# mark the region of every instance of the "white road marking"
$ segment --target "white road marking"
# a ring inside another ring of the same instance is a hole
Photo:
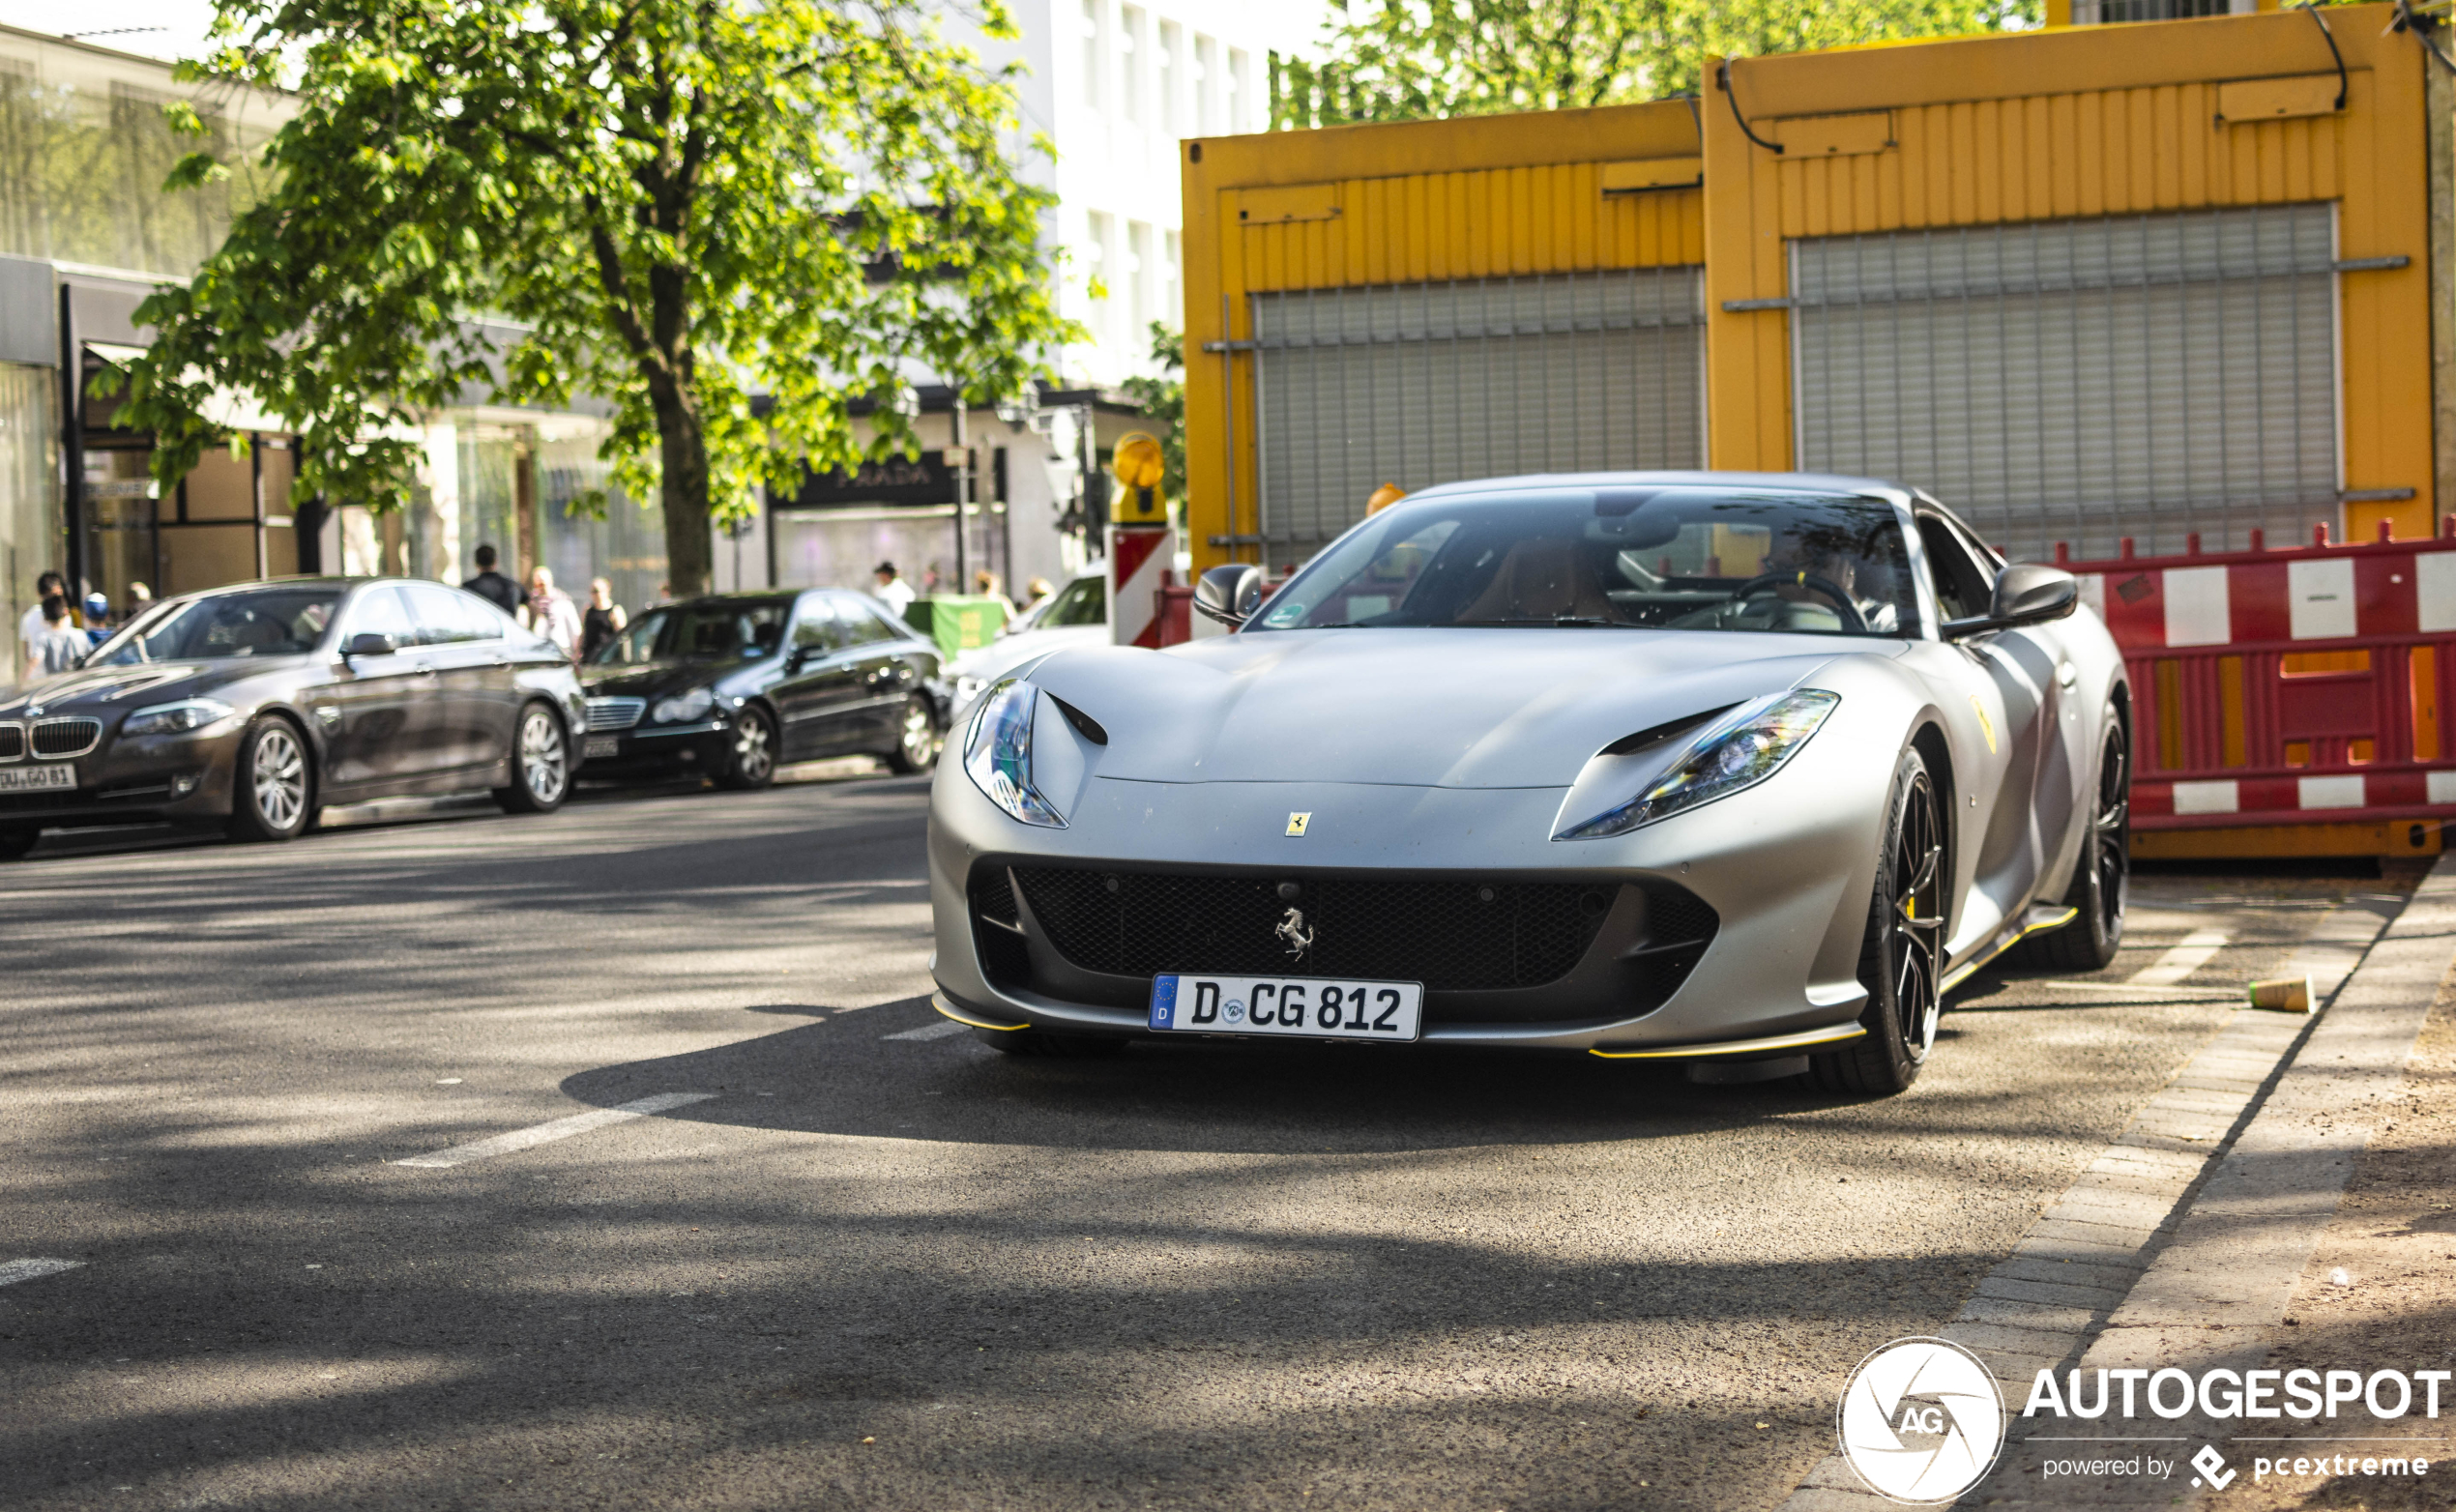
[[[881,1037],[888,1040],[910,1041],[923,1041],[932,1040],[962,1032],[965,1026],[950,1020],[942,1020],[919,1029],[889,1034]]]
[[[2197,930],[2163,953],[2152,963],[2129,977],[2127,985],[2164,987],[2178,983],[2212,959],[2228,943],[2229,935],[2223,930]]]
[[[402,1167],[446,1168],[474,1160],[514,1152],[599,1128],[643,1118],[711,1098],[716,1094],[694,1092],[668,1092],[642,1098],[613,1108],[592,1111],[428,1154],[392,1162]]]
[[[0,1287],[62,1272],[81,1266],[83,1263],[56,1258],[24,1258],[0,1264]]]

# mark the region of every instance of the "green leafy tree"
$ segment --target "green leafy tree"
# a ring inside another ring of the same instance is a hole
[[[1162,495],[1181,508],[1184,498],[1185,435],[1184,428],[1184,336],[1157,321],[1150,324],[1152,360],[1162,369],[1159,377],[1138,376],[1126,379],[1121,388],[1133,400],[1140,414],[1157,422],[1153,428],[1161,445],[1164,461]]]
[[[2039,24],[2039,0],[1361,0],[1326,25],[1321,60],[1273,59],[1272,123],[1281,128],[1596,106],[1696,93],[1707,56],[1747,56],[1893,39],[1966,34]]]
[[[1038,224],[1050,197],[1019,180],[1009,80],[948,36],[920,0],[219,0],[218,55],[185,69],[294,89],[301,108],[263,151],[277,181],[188,285],[161,288],[137,315],[160,330],[149,356],[131,364],[121,422],[156,432],[155,476],[170,483],[221,438],[200,413],[214,389],[248,392],[300,434],[298,493],[385,509],[406,497],[420,453],[420,416],[477,398],[558,407],[587,394],[610,404],[609,475],[631,497],[662,503],[671,587],[686,596],[708,585],[711,520],[747,513],[755,481],[791,488],[802,471],[911,448],[909,380],[947,377],[978,403],[1022,391],[1042,351],[1070,334],[1054,310]],[[217,181],[225,165],[198,152],[173,172],[174,187]],[[1000,0],[985,0],[984,33],[1015,35]],[[873,435],[864,446],[853,411],[867,400]]]

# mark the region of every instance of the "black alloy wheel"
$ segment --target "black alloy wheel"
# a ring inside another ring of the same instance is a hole
[[[737,713],[733,742],[717,780],[722,787],[732,790],[746,791],[766,788],[772,783],[776,766],[776,738],[774,720],[757,705],[745,705]]]
[[[245,732],[235,765],[228,835],[237,841],[287,841],[304,832],[316,813],[314,773],[305,741],[297,728],[278,715],[259,715]]]
[[[33,828],[0,828],[0,862],[20,859],[31,851],[41,838],[42,829]]]
[[[1857,974],[1870,995],[1860,1022],[1867,1033],[1835,1050],[1811,1056],[1811,1074],[1818,1085],[1828,1090],[1870,1095],[1891,1095],[1907,1090],[1915,1080],[1933,1047],[1943,1008],[1940,989],[1944,899],[1944,828],[1937,790],[1920,755],[1913,748],[1899,759]]]
[[[928,771],[936,762],[942,743],[934,710],[929,700],[920,695],[913,695],[907,699],[899,717],[896,744],[886,757],[892,770],[900,774],[911,774]]]
[[[552,812],[562,804],[570,787],[570,744],[560,717],[543,702],[531,702],[522,709],[516,728],[511,785],[493,792],[497,804],[509,813],[535,814]]]
[[[2113,964],[2123,935],[2128,887],[2129,759],[2127,731],[2111,704],[2101,713],[2104,731],[2089,825],[2083,835],[2063,905],[2075,911],[2071,923],[2023,941],[2006,957],[2017,964],[2057,971],[2092,973]]]

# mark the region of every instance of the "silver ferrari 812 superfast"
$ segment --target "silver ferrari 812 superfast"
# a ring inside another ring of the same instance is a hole
[[[1933,1047],[1945,992],[2009,948],[2061,969],[2093,970],[2113,958],[2124,914],[2130,702],[2121,657],[2067,573],[2005,562],[1924,492],[1879,480],[1800,475],[1652,473],[1528,477],[1439,485],[1368,516],[1265,598],[1254,567],[1214,567],[1197,584],[1196,607],[1234,630],[1165,650],[1076,648],[1017,668],[972,703],[934,784],[929,839],[938,1009],[1014,1054],[1100,1054],[1136,1037],[1238,1036],[1520,1047],[1688,1061],[1697,1080],[1740,1081],[1807,1073],[1831,1090],[1881,1095],[1910,1087]]]

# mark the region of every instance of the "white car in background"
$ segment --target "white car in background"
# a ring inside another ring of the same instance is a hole
[[[958,712],[968,708],[983,689],[1006,678],[1023,664],[1057,651],[1108,644],[1109,638],[1105,562],[1094,562],[1077,572],[1046,598],[1017,618],[1006,631],[988,645],[959,654],[949,665],[947,674],[952,684],[952,710]]]

